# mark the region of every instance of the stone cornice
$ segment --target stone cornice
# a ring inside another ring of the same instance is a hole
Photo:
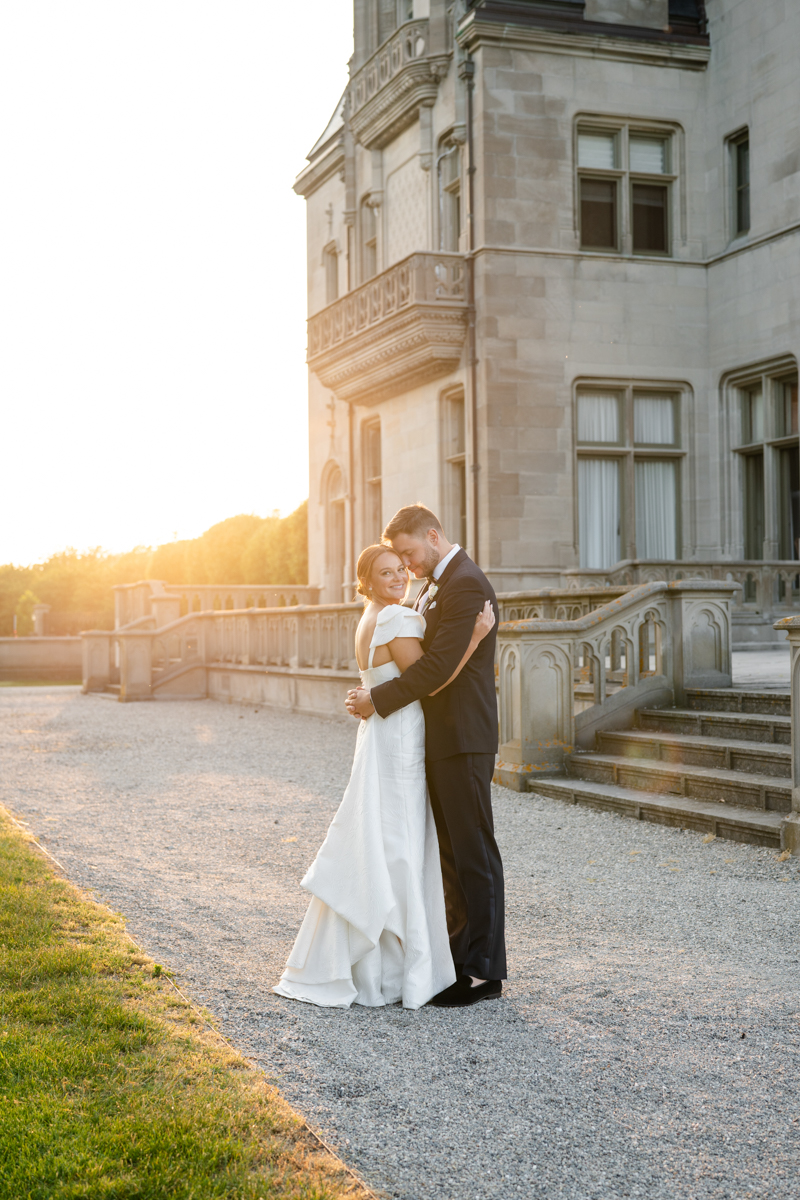
[[[467,315],[465,307],[441,308],[437,306],[418,305],[388,317],[379,325],[356,334],[343,346],[334,347],[309,359],[309,365],[325,387],[329,388],[341,399],[367,406],[375,404],[453,371],[460,363],[466,333]]]
[[[408,257],[309,319],[308,365],[321,381],[342,399],[369,406],[454,370],[461,359],[467,324],[465,260],[458,254],[419,253]]]
[[[420,107],[435,102],[440,80],[446,73],[449,60],[446,55],[433,58],[425,58],[409,63],[351,117],[351,128],[356,139],[368,149],[379,148],[387,144],[405,128],[417,119]]]
[[[344,169],[344,139],[341,132],[334,143],[333,142],[311,161],[298,176],[293,185],[295,193],[306,198],[315,191],[332,176]]]
[[[494,45],[509,49],[534,50],[577,57],[600,58],[687,70],[705,70],[710,57],[710,46],[699,41],[649,38],[644,31],[640,37],[579,30],[578,25],[563,31],[550,28],[498,22],[482,19],[479,11],[473,11],[463,19],[457,33],[457,41],[467,52],[472,53],[482,45]]]

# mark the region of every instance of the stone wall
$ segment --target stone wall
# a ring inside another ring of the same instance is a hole
[[[82,642],[80,637],[27,637],[23,638],[0,638],[0,681],[31,680],[80,682],[82,673]]]

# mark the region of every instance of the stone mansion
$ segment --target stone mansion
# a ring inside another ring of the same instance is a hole
[[[616,564],[680,576],[679,563],[751,565],[744,601],[758,562],[774,564],[778,603],[798,584],[791,567],[800,543],[797,359],[800,335],[800,2],[786,0],[354,0],[355,47],[347,89],[294,186],[307,199],[310,435],[309,576],[329,602],[351,599],[355,558],[400,505],[421,500],[441,514],[448,537],[463,543],[502,593],[612,576]]]

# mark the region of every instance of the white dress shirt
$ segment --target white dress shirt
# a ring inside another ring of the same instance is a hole
[[[437,565],[433,571],[433,577],[435,581],[438,581],[453,557],[457,554],[460,549],[459,544],[454,544],[449,552]]]

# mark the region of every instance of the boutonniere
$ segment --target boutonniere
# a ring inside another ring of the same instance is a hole
[[[427,595],[431,600],[435,597],[438,592],[439,588],[437,583],[433,581],[430,585],[427,591]]]

